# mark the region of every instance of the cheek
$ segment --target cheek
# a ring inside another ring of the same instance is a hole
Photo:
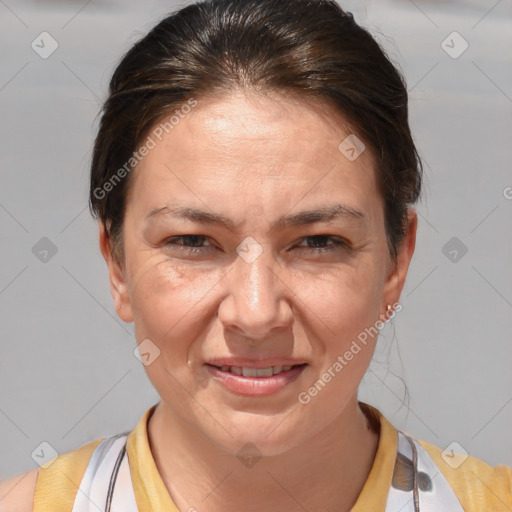
[[[163,349],[171,342],[173,350],[177,350],[180,345],[184,345],[190,338],[190,325],[198,322],[198,315],[201,311],[201,302],[219,279],[217,273],[201,271],[175,261],[171,261],[157,254],[148,258],[138,266],[133,266],[129,285],[131,302],[137,336],[137,340],[150,338]]]
[[[192,343],[201,334],[193,327],[199,325],[200,300],[211,287],[206,279],[202,278],[189,269],[156,255],[150,257],[133,272],[130,282],[130,297],[134,319],[135,335],[138,343],[150,341],[149,346],[156,356],[145,368],[148,377],[161,396],[174,395],[180,391],[174,379],[185,383],[187,379],[187,364]]]
[[[304,413],[319,429],[327,422],[334,421],[359,388],[360,383],[370,364],[379,332],[375,327],[375,312],[378,316],[378,301],[374,300],[374,290],[370,287],[365,287],[360,280],[339,279],[335,286],[327,289],[319,308],[322,313],[322,323],[329,326],[329,330],[323,329],[328,335],[312,346],[316,349],[316,365],[296,399],[304,406]],[[314,321],[319,325],[318,317]]]
[[[330,372],[326,379],[332,378],[333,384],[328,386],[332,389],[349,387],[358,384],[370,363],[380,329],[375,329],[375,323],[380,314],[381,291],[377,274],[379,270],[370,260],[364,265],[352,268],[346,267],[344,271],[336,275],[324,276],[320,279],[316,279],[302,284],[304,301],[315,314],[311,316],[311,321],[319,325],[319,332],[323,332],[316,344],[312,339],[311,342],[320,362],[320,373]],[[336,378],[331,377],[334,373]]]
[[[312,275],[307,278],[300,276],[293,285],[297,287],[298,294],[306,303],[310,305],[331,328],[333,334],[348,333],[351,328],[356,328],[371,320],[379,310],[382,290],[381,284],[380,268],[372,254],[368,253],[358,259],[357,263],[347,265],[316,275]]]

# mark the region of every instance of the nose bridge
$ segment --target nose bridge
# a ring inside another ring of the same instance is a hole
[[[241,275],[240,280],[241,287],[246,287],[248,293],[247,302],[248,309],[256,311],[270,310],[275,307],[275,291],[274,286],[275,276],[271,270],[272,266],[272,257],[268,248],[251,261],[245,260],[239,256],[238,267]]]
[[[237,247],[238,255],[228,281],[228,295],[219,312],[219,317],[225,325],[243,332],[245,336],[254,338],[265,337],[273,329],[284,326],[290,319],[291,311],[287,311],[281,292],[280,280],[276,274],[276,263],[269,246],[263,244],[249,236]]]
[[[264,245],[254,238],[249,235],[237,248],[238,257],[235,264],[235,274],[233,282],[234,287],[233,291],[237,296],[237,300],[242,299],[240,306],[246,307],[255,312],[262,309],[262,307],[271,308],[275,307],[275,276],[272,270],[274,263],[271,250],[268,245]]]

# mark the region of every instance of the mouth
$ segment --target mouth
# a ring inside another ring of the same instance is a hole
[[[304,364],[290,365],[271,366],[263,368],[247,367],[225,365],[219,366],[211,365],[223,372],[229,372],[236,375],[246,377],[270,377],[273,375],[277,375],[290,370],[296,367],[306,365]]]
[[[262,366],[262,364],[252,362],[250,366],[206,363],[207,368],[217,381],[230,391],[234,392],[235,394],[249,396],[263,396],[275,393],[288,385],[298,378],[307,366],[307,363],[274,365]],[[255,367],[256,363],[260,367]]]

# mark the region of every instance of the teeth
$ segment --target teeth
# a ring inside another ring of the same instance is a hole
[[[242,375],[246,377],[252,377],[256,376],[256,369],[252,368],[247,368],[243,367],[241,370],[242,370]]]
[[[238,375],[242,375],[242,368],[233,366],[231,368],[231,372],[236,374]]]
[[[293,365],[285,365],[283,366],[277,366],[265,368],[240,367],[232,366],[221,366],[220,370],[224,372],[229,372],[233,373],[237,375],[248,377],[269,377],[291,369]]]

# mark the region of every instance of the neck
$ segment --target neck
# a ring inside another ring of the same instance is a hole
[[[177,507],[182,511],[205,510],[216,512],[278,510],[285,512],[308,510],[327,512],[348,512],[354,505],[365,483],[374,461],[380,434],[372,429],[369,421],[359,406],[355,395],[336,420],[326,429],[303,444],[280,455],[262,458],[253,465],[243,465],[236,455],[228,454],[185,425],[161,401],[156,407],[148,422],[148,436],[151,449],[156,465],[164,483]]]

